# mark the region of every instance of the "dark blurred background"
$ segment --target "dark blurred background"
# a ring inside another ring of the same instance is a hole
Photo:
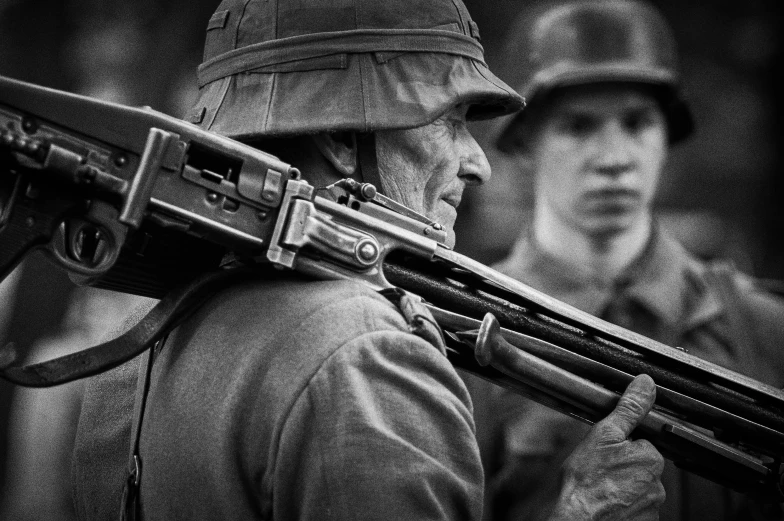
[[[692,250],[703,257],[730,257],[745,271],[773,280],[784,280],[784,211],[784,177],[782,173],[782,71],[782,23],[777,0],[719,0],[708,3],[691,0],[654,0],[672,25],[680,48],[685,92],[698,123],[695,137],[674,150],[658,201],[662,222]],[[146,105],[177,116],[184,114],[195,94],[195,69],[201,60],[205,24],[219,2],[184,0],[0,0],[0,74],[130,105]],[[71,336],[75,327],[83,327],[86,339],[110,326],[111,319],[75,325],[67,310],[78,302],[106,296],[75,287],[66,277],[35,255],[0,286],[0,342],[12,340],[22,346],[51,345],[53,339]],[[501,257],[528,220],[531,176],[491,150],[489,143],[498,123],[480,123],[474,129],[494,168],[493,181],[465,198],[458,223],[458,250],[487,263]],[[504,54],[504,42],[518,13],[535,2],[520,0],[465,0],[480,28],[489,66],[514,86],[517,82],[516,57]],[[13,388],[0,381],[0,512],[18,490],[6,478],[14,459],[8,441]],[[28,519],[67,519],[68,512],[52,514],[40,509],[40,515]],[[63,428],[52,419],[51,426]]]

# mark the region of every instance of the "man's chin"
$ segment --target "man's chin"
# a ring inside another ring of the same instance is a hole
[[[433,212],[432,217],[436,222],[448,229],[452,229],[457,218],[457,209],[454,207],[442,201],[436,212]]]
[[[443,226],[447,231],[447,239],[445,244],[451,248],[453,248],[455,243],[455,236],[454,227],[457,217],[457,209],[453,206],[441,200],[437,206],[433,208],[433,211],[429,212],[428,215],[433,221]]]
[[[448,247],[453,249],[455,245],[456,241],[455,231],[451,228],[447,228],[447,236],[446,240],[444,244]]]
[[[454,229],[454,218],[446,222],[437,221],[445,227],[447,233],[447,237],[444,244],[449,247],[454,248],[456,241],[456,235]]]
[[[632,227],[633,219],[620,216],[615,218],[589,219],[583,222],[583,230],[589,235],[598,238],[610,238],[623,233]]]

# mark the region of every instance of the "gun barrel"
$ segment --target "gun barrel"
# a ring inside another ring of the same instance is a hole
[[[678,358],[663,357],[627,342],[623,344],[588,328],[579,329],[577,321],[565,322],[547,314],[547,310],[533,303],[525,307],[525,297],[512,294],[458,266],[454,270],[432,262],[418,263],[406,258],[405,267],[395,261],[385,263],[385,274],[391,283],[420,295],[435,306],[480,321],[488,311],[494,314],[504,328],[542,340],[630,375],[647,374],[660,386],[746,419],[780,433],[784,432],[784,399],[781,392],[754,380],[689,355],[680,353]],[[622,381],[608,381],[606,386],[618,393],[626,387]],[[590,317],[592,323],[598,319]]]
[[[369,192],[347,196],[341,204],[314,195],[314,188],[299,178],[299,172],[276,157],[151,110],[125,107],[0,77],[0,204],[0,280],[31,248],[48,246],[55,261],[86,284],[153,297],[171,297],[146,335],[94,347],[78,355],[27,366],[17,365],[10,353],[0,351],[0,376],[25,385],[46,386],[96,373],[132,357],[180,319],[190,304],[230,277],[204,275],[226,265],[240,277],[247,272],[237,268],[260,261],[320,277],[357,279],[377,289],[395,286],[423,296],[447,335],[451,362],[591,423],[606,415],[634,375],[649,374],[657,384],[657,404],[640,429],[640,436],[650,437],[664,453],[689,469],[745,492],[779,498],[780,463],[784,452],[784,392],[603,321],[579,311],[441,245],[437,226],[416,215],[402,215],[370,200]],[[489,312],[499,320],[498,330],[480,342],[482,318]],[[171,289],[194,280],[206,281],[178,293]]]

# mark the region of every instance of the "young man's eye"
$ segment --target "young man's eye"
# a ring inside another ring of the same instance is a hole
[[[560,127],[562,131],[571,135],[578,136],[584,136],[592,131],[597,127],[597,123],[593,118],[582,116],[573,116],[565,119]]]
[[[652,125],[653,123],[654,117],[652,113],[648,111],[641,111],[632,113],[626,115],[623,120],[623,125],[626,130],[633,133],[637,133]]]

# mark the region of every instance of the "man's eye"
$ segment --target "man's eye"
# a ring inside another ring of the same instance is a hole
[[[652,125],[654,119],[653,114],[647,111],[640,111],[642,112],[637,112],[626,115],[623,120],[623,125],[626,130],[633,133],[637,133],[647,128]]]
[[[450,131],[455,137],[458,133],[466,124],[465,120],[460,118],[449,118],[447,121]]]
[[[562,125],[562,131],[575,136],[584,136],[594,130],[598,126],[592,118],[580,116],[575,116],[565,119]]]

